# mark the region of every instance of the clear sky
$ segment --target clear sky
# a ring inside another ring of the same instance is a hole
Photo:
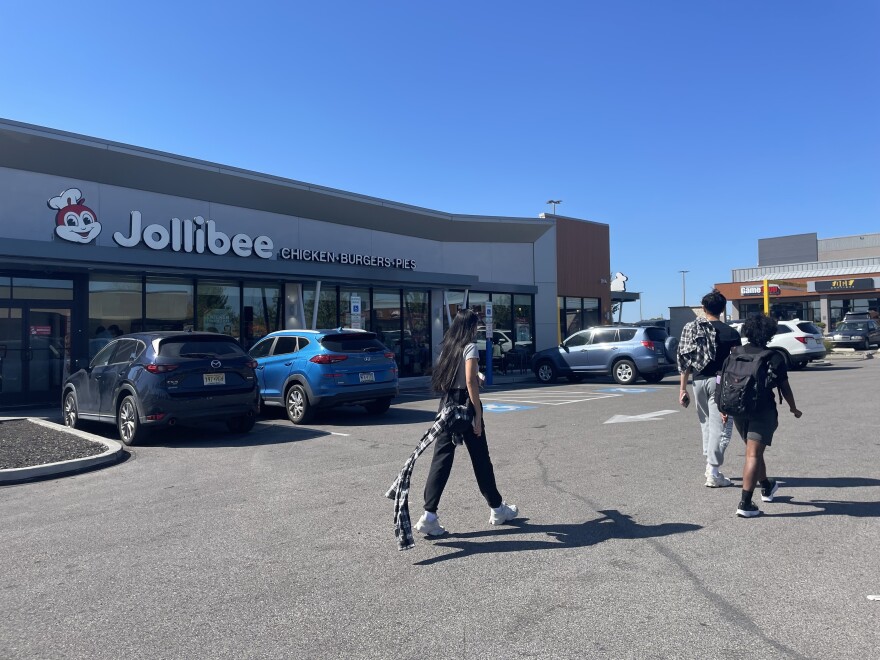
[[[146,147],[452,213],[534,217],[548,210],[547,199],[561,199],[557,213],[610,225],[612,270],[628,275],[628,290],[642,292],[643,302],[625,305],[624,321],[668,315],[668,307],[682,304],[681,270],[686,270],[686,303],[694,305],[715,282],[731,281],[731,269],[757,265],[757,239],[816,231],[821,238],[880,232],[880,0],[723,0],[407,1],[378,0],[258,2],[1,1],[0,6],[0,117]]]

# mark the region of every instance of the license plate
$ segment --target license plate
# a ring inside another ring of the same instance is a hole
[[[204,385],[225,385],[225,373],[215,373],[211,374],[203,374],[203,381]]]
[[[359,377],[361,383],[368,382],[375,382],[375,376],[374,372],[360,372]]]

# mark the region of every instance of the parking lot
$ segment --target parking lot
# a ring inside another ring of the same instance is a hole
[[[0,489],[0,515],[6,523],[6,559],[0,563],[0,637],[9,658],[331,658],[692,658],[865,658],[880,645],[880,592],[880,435],[872,428],[880,360],[815,364],[790,376],[803,419],[780,410],[780,429],[767,456],[768,470],[782,482],[778,498],[755,520],[735,518],[738,489],[705,489],[696,412],[676,406],[677,378],[623,388],[608,379],[542,386],[528,381],[485,392],[487,431],[500,490],[523,514],[511,526],[491,527],[467,459],[460,453],[439,511],[448,535],[432,542],[417,535],[414,550],[397,552],[392,525],[393,505],[382,496],[433,417],[437,401],[417,393],[404,395],[384,417],[368,416],[360,409],[334,409],[307,426],[295,427],[281,413],[263,418],[250,434],[229,435],[223,427],[178,428],[132,450],[128,461],[100,471]],[[430,455],[415,465],[410,508],[417,515]],[[738,482],[743,460],[742,446],[734,439],[723,471]],[[90,429],[112,438],[110,426]]]

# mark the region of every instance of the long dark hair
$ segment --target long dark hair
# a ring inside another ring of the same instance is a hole
[[[432,387],[435,392],[448,392],[454,383],[456,372],[462,360],[463,350],[466,345],[474,342],[480,317],[470,309],[461,309],[457,313],[445,334],[441,346],[441,356],[432,374]]]

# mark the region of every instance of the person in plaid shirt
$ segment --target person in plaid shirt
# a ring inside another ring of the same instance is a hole
[[[685,325],[680,338],[677,354],[677,365],[680,372],[679,403],[686,408],[691,401],[686,386],[692,376],[695,404],[701,429],[703,453],[706,458],[705,486],[715,488],[733,485],[719,470],[724,461],[724,455],[731,438],[732,420],[723,419],[715,401],[714,395],[722,365],[733,347],[741,345],[741,339],[738,332],[718,319],[726,307],[727,300],[717,289],[702,297],[702,310],[704,315]]]

